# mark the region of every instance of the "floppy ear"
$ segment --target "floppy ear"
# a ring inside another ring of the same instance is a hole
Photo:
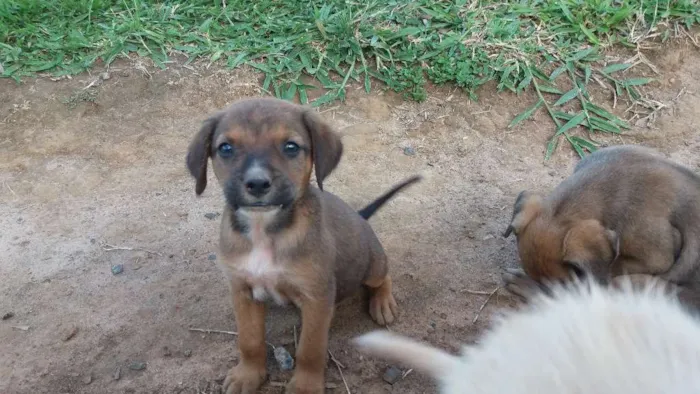
[[[519,232],[537,216],[541,211],[541,196],[525,191],[521,191],[518,195],[515,201],[511,223],[503,234],[505,238],[509,237],[512,232],[517,236]]]
[[[620,240],[616,232],[606,228],[598,220],[590,219],[579,222],[567,232],[563,242],[564,254],[563,258],[564,264],[578,274],[588,273],[602,283],[606,283],[609,275],[610,265],[619,257],[620,249]]]
[[[213,133],[221,117],[221,114],[217,114],[204,121],[200,130],[190,143],[186,159],[187,166],[191,175],[196,179],[196,194],[199,195],[205,190],[207,183],[207,167],[209,158],[211,155],[211,146]]]
[[[343,146],[339,135],[312,110],[305,110],[302,115],[302,120],[310,135],[312,156],[314,164],[316,178],[319,189],[323,191],[323,180],[335,169],[339,162],[343,152]]]

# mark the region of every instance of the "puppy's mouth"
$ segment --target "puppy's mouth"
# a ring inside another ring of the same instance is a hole
[[[260,204],[239,205],[237,210],[247,211],[252,212],[270,212],[284,209],[284,205],[280,204],[264,204],[260,203]]]

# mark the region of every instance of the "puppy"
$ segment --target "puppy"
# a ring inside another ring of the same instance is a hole
[[[481,339],[480,344],[463,348],[463,354],[455,357],[443,351],[384,331],[375,331],[357,338],[355,343],[361,351],[412,367],[438,380],[441,394],[555,394],[572,393],[627,394],[700,393],[700,320],[690,314],[674,299],[663,294],[663,288],[647,285],[643,290],[633,291],[630,282],[618,290],[601,286],[596,282],[575,280],[569,288],[557,284],[552,287],[553,297],[539,296],[523,310],[508,313]]]
[[[547,198],[525,191],[519,194],[514,205],[512,220],[504,235],[516,234],[522,270],[511,270],[503,277],[509,291],[527,298],[550,282],[567,280],[572,276],[590,275],[603,283],[609,282],[611,278],[622,275],[639,275],[656,277],[675,285],[683,286],[693,280],[700,262],[700,177],[689,170],[663,157],[651,149],[634,146],[616,146],[601,149],[580,161],[571,176],[562,182]]]
[[[340,137],[311,110],[278,99],[249,99],[234,104],[208,118],[189,146],[187,165],[196,182],[196,194],[201,194],[206,188],[208,159],[211,159],[215,176],[223,190],[226,202],[220,228],[220,263],[230,285],[238,334],[240,361],[228,374],[224,384],[225,393],[254,393],[266,378],[266,353],[264,319],[267,300],[283,305],[291,302],[301,310],[302,326],[296,358],[296,369],[286,391],[293,393],[323,393],[328,334],[335,303],[364,285],[371,289],[370,314],[378,324],[390,324],[397,314],[385,252],[367,221],[377,209],[401,189],[420,180],[418,176],[407,179],[358,213],[333,194],[323,191],[323,181],[339,163],[343,150]],[[309,186],[313,166],[318,188]]]

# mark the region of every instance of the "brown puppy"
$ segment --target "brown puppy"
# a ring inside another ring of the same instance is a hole
[[[616,146],[601,149],[580,161],[571,176],[563,182],[546,198],[524,191],[519,194],[515,203],[512,221],[504,235],[516,234],[523,271],[509,271],[504,277],[508,290],[529,299],[533,291],[539,291],[546,282],[565,281],[573,275],[579,276],[590,275],[605,284],[613,278],[622,275],[651,276],[682,286],[693,280],[700,262],[700,177],[689,170],[661,156],[651,149],[633,146]]]
[[[220,232],[221,266],[229,281],[239,336],[240,363],[229,372],[224,384],[225,393],[254,393],[266,378],[266,353],[264,319],[266,301],[271,300],[279,304],[292,303],[301,309],[302,326],[299,347],[296,354],[296,369],[286,392],[301,393],[323,393],[328,333],[336,302],[365,285],[371,289],[370,314],[381,325],[393,322],[397,312],[385,251],[366,220],[384,203],[402,188],[419,180],[414,177],[400,184],[358,213],[337,197],[323,190],[323,181],[337,166],[343,151],[340,137],[311,110],[278,99],[250,99],[238,102],[210,117],[191,143],[186,163],[196,182],[196,194],[201,194],[206,187],[208,159],[212,160],[215,176],[223,189],[226,201]],[[319,189],[309,185],[313,166]]]

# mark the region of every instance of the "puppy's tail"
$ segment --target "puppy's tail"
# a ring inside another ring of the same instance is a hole
[[[421,180],[423,176],[415,175],[395,186],[389,191],[384,194],[365,207],[358,211],[359,215],[366,220],[370,218],[377,210],[389,200],[397,193],[406,187]]]
[[[438,380],[448,375],[458,365],[460,361],[458,357],[451,355],[441,350],[386,331],[377,330],[363,335],[354,339],[353,341],[356,347],[361,351],[369,355],[380,357],[388,361],[399,362],[416,370],[426,374]]]

